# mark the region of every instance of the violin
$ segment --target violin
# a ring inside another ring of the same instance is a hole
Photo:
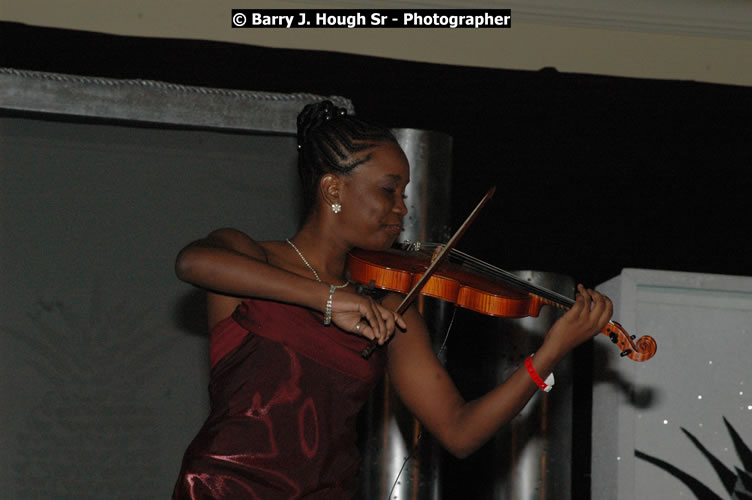
[[[567,311],[574,305],[574,300],[558,293],[535,285],[508,272],[454,249],[450,249],[447,256],[420,287],[420,294],[451,302],[456,306],[490,316],[508,318],[537,317],[542,307],[548,305]],[[346,266],[352,281],[371,287],[406,294],[413,290],[431,266],[442,246],[433,244],[415,244],[406,250],[393,248],[385,251],[372,251],[355,248],[349,253]],[[651,336],[636,337],[628,334],[620,324],[614,321],[610,321],[599,333],[606,335],[621,351],[621,356],[640,362],[648,360],[656,354],[657,344]],[[366,359],[377,344],[373,342],[362,354]]]
[[[402,250],[392,249],[383,252],[354,249],[348,255],[346,266],[350,280],[372,288],[378,288],[406,294],[396,312],[402,315],[417,295],[421,294],[452,302],[457,306],[488,315],[508,318],[537,317],[543,305],[550,305],[568,311],[576,301],[557,293],[534,285],[510,273],[455,250],[455,245],[497,190],[493,185],[447,243],[443,245],[413,244]],[[621,349],[621,355],[640,362],[651,358],[657,350],[657,344],[651,336],[642,336],[635,343],[635,336],[629,334],[616,321],[611,321],[599,332],[606,335]],[[374,338],[360,354],[367,360],[379,344]],[[432,246],[436,249],[433,253],[425,252]]]

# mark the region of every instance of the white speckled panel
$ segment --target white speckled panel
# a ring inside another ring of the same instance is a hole
[[[752,325],[752,277],[747,277],[630,269],[625,269],[621,275],[601,285],[599,289],[613,297],[615,304],[615,319],[636,336],[648,334],[656,339],[659,348],[655,357],[641,364],[618,358],[618,351],[599,338],[594,362],[592,498],[622,500],[698,498],[711,492],[721,498],[732,498],[733,488],[741,488],[736,469],[745,470],[741,455],[752,446],[752,379],[750,337]]]

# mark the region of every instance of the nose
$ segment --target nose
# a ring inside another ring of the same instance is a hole
[[[397,199],[397,200],[394,207],[394,211],[398,213],[402,216],[404,216],[409,212],[405,203],[405,199],[402,194],[398,194]]]

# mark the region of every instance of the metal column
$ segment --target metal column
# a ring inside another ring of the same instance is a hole
[[[386,379],[379,386],[364,410],[361,420],[361,438],[363,453],[363,464],[361,470],[361,499],[368,500],[441,499],[440,463],[441,451],[430,436],[424,433],[421,438],[421,426],[404,407]],[[412,129],[394,129],[394,133],[408,158],[411,178],[406,191],[408,212],[399,241],[445,242],[450,231],[451,158],[452,138],[442,133]],[[420,298],[419,306],[432,334],[443,331],[440,324],[447,310],[446,303]],[[437,353],[442,339],[433,338],[434,349]]]

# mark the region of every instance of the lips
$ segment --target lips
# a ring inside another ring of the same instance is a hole
[[[401,224],[387,224],[389,225],[384,225],[384,228],[386,232],[393,236],[398,236],[402,230],[402,228]]]

